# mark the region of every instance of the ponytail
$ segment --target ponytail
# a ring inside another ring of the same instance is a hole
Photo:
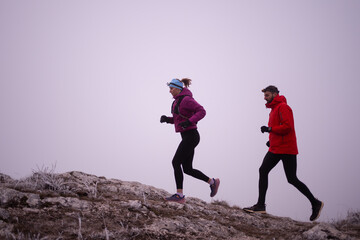
[[[184,79],[180,80],[184,85],[187,89],[191,84],[191,82],[192,80],[188,78],[182,78]]]

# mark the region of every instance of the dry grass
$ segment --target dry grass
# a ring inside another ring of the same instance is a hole
[[[44,196],[72,196],[77,195],[82,197],[84,196],[97,199],[96,198],[100,197],[98,193],[98,182],[92,182],[88,180],[84,180],[81,182],[81,186],[72,181],[66,181],[62,175],[55,173],[56,163],[50,167],[37,167],[37,170],[33,170],[32,176],[5,184],[9,187],[19,190],[27,192],[40,192]]]
[[[337,220],[333,220],[332,224],[338,229],[341,231],[346,232],[350,235],[355,238],[359,238],[360,240],[360,212],[358,211],[349,211],[347,216],[345,219]]]

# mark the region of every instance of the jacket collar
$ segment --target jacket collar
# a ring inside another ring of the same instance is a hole
[[[277,95],[276,98],[275,96],[272,102],[268,103],[265,104],[267,108],[271,108],[272,109],[274,108],[281,103],[287,103],[287,101],[285,97],[286,96],[281,95]]]
[[[183,88],[183,89],[179,94],[174,97],[174,99],[176,99],[183,95],[191,96],[192,98],[192,92],[187,88]]]

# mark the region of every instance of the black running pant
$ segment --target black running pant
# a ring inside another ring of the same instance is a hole
[[[268,175],[271,170],[278,164],[281,159],[282,161],[286,176],[288,182],[294,186],[303,194],[308,198],[311,203],[315,203],[315,198],[306,185],[300,181],[297,177],[296,173],[297,165],[297,155],[285,154],[276,154],[269,152],[265,155],[262,165],[259,170],[260,175],[259,182],[259,193],[258,204],[265,204],[265,199],[266,193],[268,186]]]
[[[172,161],[172,165],[173,165],[176,184],[177,189],[183,189],[183,172],[187,174],[203,181],[207,182],[209,178],[199,170],[193,169],[192,165],[194,156],[195,148],[200,141],[200,136],[197,130],[193,128],[193,130],[186,131],[181,133],[182,140],[179,145],[174,157]]]

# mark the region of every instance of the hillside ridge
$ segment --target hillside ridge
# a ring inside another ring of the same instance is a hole
[[[131,182],[97,176],[76,171],[59,174],[47,170],[35,172],[30,177],[19,180],[15,180],[8,176],[0,173],[0,239],[7,239],[138,239],[294,239],[360,239],[359,213],[355,214],[351,219],[337,224],[318,222],[313,223],[296,221],[289,218],[279,217],[268,214],[248,214],[238,207],[232,207],[222,201],[215,201],[208,203],[197,198],[187,197],[187,202],[183,204],[163,201],[163,197],[170,194],[164,190],[137,182]]]

